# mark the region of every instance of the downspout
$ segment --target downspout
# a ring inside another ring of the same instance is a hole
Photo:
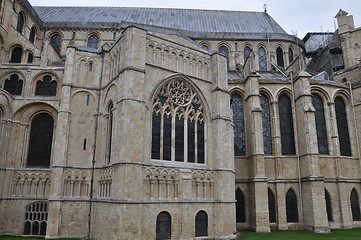
[[[353,119],[356,135],[357,149],[359,162],[361,158],[361,155],[359,147],[360,146],[359,143],[359,132],[357,127],[356,116],[355,107],[354,102],[352,89],[351,82],[349,81],[346,83],[348,84],[351,98],[351,102],[353,115]]]

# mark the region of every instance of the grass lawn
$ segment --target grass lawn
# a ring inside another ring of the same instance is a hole
[[[359,229],[336,230],[332,230],[331,229],[332,233],[326,234],[321,234],[313,233],[305,231],[273,231],[270,233],[257,233],[249,231],[241,231],[241,237],[237,240],[361,240],[361,228]]]
[[[8,236],[0,236],[0,240],[44,240],[44,238],[34,237],[24,237]],[[72,238],[70,239],[55,239],[58,240],[77,240],[79,239]]]

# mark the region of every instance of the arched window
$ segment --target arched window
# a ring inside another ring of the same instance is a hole
[[[29,35],[29,40],[32,44],[33,42],[34,44],[35,40],[36,31],[34,27],[32,27]]]
[[[99,40],[98,36],[94,35],[92,35],[88,38],[87,47],[92,48],[98,49],[96,48],[98,48],[98,44]]]
[[[22,33],[24,25],[25,19],[23,12],[19,12],[18,17],[17,24],[17,28],[16,28],[18,32]]]
[[[21,47],[15,47],[12,51],[10,62],[11,63],[21,63],[22,55],[22,51],[23,51]]]
[[[245,223],[246,221],[245,204],[245,198],[243,192],[239,189],[241,188],[237,188],[236,191],[235,196],[236,194],[236,222],[239,223]]]
[[[244,62],[246,62],[246,61],[250,55],[252,51],[253,50],[249,47],[247,45],[244,49]]]
[[[46,231],[48,214],[48,203],[46,202],[35,202],[37,203],[33,203],[26,206],[26,210],[24,228],[24,235],[33,235],[44,236],[46,235]]]
[[[335,102],[336,117],[338,134],[340,148],[340,152],[341,156],[351,156],[351,149],[349,133],[348,126],[347,116],[345,103],[341,97],[336,97]]]
[[[267,57],[265,48],[261,47],[260,47],[258,51],[259,68],[260,71],[266,71],[267,69]]]
[[[352,216],[353,221],[361,221],[360,207],[359,202],[359,198],[357,193],[355,189],[352,189],[350,197],[351,206]]]
[[[278,102],[279,114],[280,128],[281,136],[282,154],[285,155],[291,155],[295,154],[295,149],[294,130],[293,125],[292,106],[290,98],[285,94],[283,94],[279,97]]]
[[[4,83],[4,89],[10,93],[12,95],[20,95],[22,94],[23,80],[20,80],[19,76],[16,74],[12,74],[10,77],[10,79],[6,79]]]
[[[208,236],[208,217],[206,212],[204,211],[200,211],[196,214],[195,221],[195,237]]]
[[[269,222],[274,223],[276,222],[276,203],[274,195],[271,189],[269,187],[268,189],[268,202],[269,218]]]
[[[28,53],[28,58],[27,63],[32,63],[33,61],[33,54],[32,53]]]
[[[61,38],[59,34],[55,34],[51,36],[50,41],[51,46],[59,53],[60,53],[61,45]]]
[[[298,213],[298,208],[297,197],[295,193],[292,189],[289,189],[289,190],[286,195],[286,209],[287,221],[288,223],[292,223],[299,222]]]
[[[241,96],[237,94],[233,94],[231,97],[231,107],[233,114],[234,136],[234,152],[235,156],[241,156],[245,155],[245,135],[244,114],[244,105],[243,100]]]
[[[171,239],[171,215],[167,212],[164,211],[158,214],[156,221],[156,240],[162,240]]]
[[[317,95],[312,94],[312,99],[313,105],[316,111],[315,113],[316,133],[317,133],[318,147],[319,154],[329,154],[328,145],[327,135],[326,124],[325,120],[323,103],[322,99]]]
[[[292,49],[290,48],[289,47],[288,54],[289,60],[289,64],[291,64],[293,62],[294,58],[294,54]]]
[[[325,188],[325,197],[326,207],[327,217],[329,222],[333,222],[332,209],[331,198],[327,190]]]
[[[224,45],[220,47],[218,51],[221,55],[225,56],[227,61],[227,69],[229,69],[229,49],[225,46]]]
[[[272,155],[272,144],[271,127],[270,114],[269,103],[268,99],[265,95],[261,94],[260,98],[260,102],[262,110],[262,119],[263,133],[264,153],[267,155]]]
[[[49,168],[50,164],[52,144],[53,130],[54,120],[49,114],[45,113],[40,113],[34,117],[31,123],[30,129],[30,133],[28,155],[26,167],[40,167]]]
[[[113,103],[110,103],[108,109],[108,114],[107,131],[107,142],[106,153],[107,151],[106,162],[107,164],[110,163],[111,159],[111,155],[112,141],[113,121]]]
[[[42,80],[38,80],[36,84],[35,95],[40,96],[56,96],[57,87],[57,83],[55,79],[54,81],[50,75],[46,75]]]
[[[201,99],[198,95],[188,83],[180,79],[176,79],[169,82],[159,89],[153,103],[152,130],[152,153],[151,158],[156,159],[172,161],[196,163],[205,163],[205,126],[204,111]],[[172,149],[175,153],[172,155]]]
[[[276,51],[277,61],[277,65],[283,67],[284,67],[284,64],[283,51],[281,47],[278,47]]]

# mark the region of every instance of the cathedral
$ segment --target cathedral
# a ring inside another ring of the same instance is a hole
[[[341,9],[336,15],[338,30],[332,33],[309,33],[303,40],[287,33],[266,11],[258,12],[120,7],[34,7],[26,0],[1,0],[0,5],[0,234],[40,236],[47,238],[76,238],[96,240],[237,239],[239,230],[248,229],[258,232],[269,232],[274,229],[284,230],[301,229],[326,234],[332,229],[361,227],[360,199],[361,189],[360,141],[361,115],[361,28],[355,27],[352,16]]]

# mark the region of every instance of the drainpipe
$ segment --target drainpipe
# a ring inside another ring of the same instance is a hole
[[[346,83],[348,84],[351,98],[351,102],[353,115],[353,120],[356,134],[357,150],[358,154],[358,158],[359,160],[361,159],[361,155],[359,147],[360,146],[359,143],[359,132],[357,127],[356,116],[355,107],[354,102],[352,89],[351,82],[349,81]]]

